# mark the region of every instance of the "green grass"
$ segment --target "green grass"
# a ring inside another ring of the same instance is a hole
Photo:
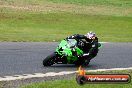
[[[47,0],[1,0],[0,2],[3,4],[16,5],[30,5],[28,4],[33,5],[41,5],[47,2]]]
[[[24,5],[28,4],[35,5],[43,5],[45,3],[51,1],[49,2],[62,3],[74,4],[85,5],[107,5],[111,6],[124,7],[131,7],[132,5],[132,1],[130,0],[1,0],[1,2],[3,2],[7,4],[7,3],[10,4],[16,4],[23,5],[24,3]]]
[[[76,4],[77,3],[84,3],[84,1],[88,3],[92,6],[95,6],[93,7],[88,7],[77,5],[63,4],[63,5],[60,3],[56,4],[56,3],[49,2],[46,0],[3,0],[1,1],[3,6],[4,7],[0,7],[0,41],[11,41],[18,42],[22,41],[27,42],[34,41],[32,42],[53,41],[59,41],[70,35],[78,33],[81,34],[85,34],[89,31],[95,31],[98,36],[100,41],[113,42],[132,42],[132,15],[131,0],[116,0],[118,1],[112,0],[108,0],[110,1],[109,3],[119,4],[123,3],[123,5],[125,5],[118,8],[117,9],[118,5],[114,5],[117,6],[116,8],[107,3],[106,5],[107,0],[54,0],[54,2],[72,2]],[[101,3],[104,3],[102,8],[92,4],[102,5],[101,4]],[[26,10],[20,7],[27,7],[30,6],[30,8]],[[10,5],[13,6],[17,6],[15,7],[10,7]],[[47,8],[46,5],[50,5]],[[38,8],[34,6],[38,6],[40,8]],[[34,9],[38,9],[35,12]],[[125,3],[127,3],[127,5],[124,4]]]
[[[75,78],[72,78],[68,80],[65,79],[61,80],[49,81],[40,83],[36,83],[29,85],[21,87],[22,88],[131,88],[132,86],[132,82],[128,84],[86,84],[82,86],[78,85],[76,82]],[[132,70],[128,70],[124,71],[112,71],[102,72],[98,72],[96,73],[107,74],[105,73],[111,74],[109,73],[114,74],[112,73],[116,74],[121,73],[130,74],[132,77]],[[93,73],[95,74],[94,71]],[[89,74],[91,74],[90,72]]]
[[[47,0],[50,1],[60,3],[67,3],[74,4],[87,5],[107,5],[111,6],[124,7],[131,7],[132,5],[132,0]]]
[[[100,41],[119,42],[132,42],[132,21],[131,17],[119,17],[107,16],[85,15],[81,14],[61,13],[50,13],[46,14],[42,13],[35,14],[23,13],[4,13],[0,14],[0,41],[50,41],[54,40],[59,41],[67,36],[77,33],[84,34],[91,30],[97,33],[98,37],[99,37]]]
[[[0,88],[3,88],[4,82],[0,82]]]

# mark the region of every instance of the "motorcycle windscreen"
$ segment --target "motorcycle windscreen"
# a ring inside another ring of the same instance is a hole
[[[74,39],[68,39],[67,44],[68,42],[68,47],[71,48],[75,47],[77,43],[78,42]]]

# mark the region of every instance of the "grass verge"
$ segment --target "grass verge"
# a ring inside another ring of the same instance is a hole
[[[62,80],[50,81],[39,83],[37,83],[21,87],[22,88],[131,88],[132,86],[132,82],[128,84],[88,84],[81,86],[76,83],[75,78],[71,78],[70,80],[65,80],[67,79]],[[120,74],[118,73],[122,74],[120,73],[125,74],[130,74],[132,77],[132,70],[124,70],[122,71],[111,71],[97,72],[97,74],[107,74],[105,73],[112,74]],[[89,73],[87,74],[91,74],[93,73]],[[93,72],[94,74],[96,73],[94,72]]]
[[[58,3],[67,3],[74,4],[87,5],[107,5],[111,6],[124,7],[131,7],[132,5],[132,1],[130,0],[47,0],[50,1]]]
[[[25,4],[38,5],[42,5],[46,3],[49,3],[49,1],[51,2],[58,3],[75,4],[82,5],[107,5],[111,6],[124,7],[131,7],[132,5],[132,1],[130,0],[2,0],[0,2],[6,4],[17,4],[21,5]]]
[[[0,16],[0,41],[16,41],[14,42],[23,41],[27,41],[25,42],[32,41],[34,42],[39,41],[51,41],[56,40],[54,41],[59,41],[64,38],[75,33],[85,34],[86,33],[91,30],[97,33],[98,37],[99,37],[100,41],[115,42],[132,42],[132,21],[131,17],[123,17],[105,16],[95,15],[75,14],[63,12],[61,13],[46,13],[48,14],[42,13],[38,13],[34,14],[30,13],[25,13],[19,12],[21,13],[1,13]]]
[[[113,42],[132,42],[132,13],[131,9],[132,10],[131,6],[132,2],[127,0],[128,1],[118,0],[117,1],[113,0],[108,1],[106,0],[93,0],[95,1],[87,0],[58,0],[53,0],[59,4],[51,3],[54,1],[49,2],[49,0],[27,0],[29,1],[21,0],[22,1],[14,0],[2,0],[3,1],[0,1],[1,5],[0,6],[0,41],[23,42],[33,42],[54,41],[59,41],[63,39],[68,36],[76,33],[85,34],[89,31],[93,31],[97,33],[98,36],[100,41]],[[89,7],[85,6],[80,7],[80,5],[72,5],[75,3],[84,3],[84,2],[88,3],[92,6]],[[70,2],[73,4],[63,4],[59,2]],[[112,2],[114,6],[111,6]],[[118,3],[120,7],[118,9]],[[95,6],[97,5],[95,4],[99,5],[101,6]]]

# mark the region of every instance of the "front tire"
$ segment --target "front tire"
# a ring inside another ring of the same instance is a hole
[[[51,54],[44,59],[43,62],[44,67],[45,66],[49,66],[53,65],[55,60],[56,55],[57,54],[53,53]]]

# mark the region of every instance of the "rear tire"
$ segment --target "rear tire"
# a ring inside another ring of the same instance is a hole
[[[82,65],[83,66],[88,66],[90,62],[89,58],[87,61],[86,59]]]
[[[90,59],[86,59],[80,58],[80,60],[79,60],[74,64],[77,66],[81,66],[79,65],[86,67],[84,66],[88,66],[90,62]]]
[[[56,55],[57,54],[53,53],[52,54],[46,57],[43,61],[43,65],[45,66],[49,66],[53,65],[55,60]]]

